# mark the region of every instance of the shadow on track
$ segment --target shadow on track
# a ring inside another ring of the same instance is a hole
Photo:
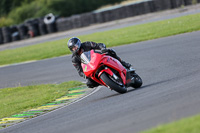
[[[160,84],[168,82],[172,80],[173,79],[169,79],[167,80],[161,81],[149,84],[148,84],[136,89],[129,87],[131,89],[128,89],[127,93],[133,92],[138,90],[145,89],[146,89],[153,86],[160,85]],[[103,100],[117,96],[124,95],[126,95],[126,93],[122,94],[118,93],[113,93],[115,94],[112,94],[108,96],[107,96],[94,100],[95,101]],[[115,92],[114,90],[113,92]]]
[[[175,77],[174,79],[170,79],[162,81],[156,82],[149,84],[143,86],[139,88],[133,89],[128,90],[127,93],[130,92],[142,89],[148,88],[154,86],[159,85],[163,83],[169,82],[170,81],[174,81]],[[177,79],[177,78],[176,77],[176,79]]]

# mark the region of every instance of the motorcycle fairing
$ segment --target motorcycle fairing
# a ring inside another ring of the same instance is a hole
[[[124,85],[126,84],[126,70],[118,60],[110,56],[105,55],[102,59],[101,63],[102,61],[102,65],[103,64],[106,66],[108,66],[107,70],[108,69],[112,68],[119,72],[120,75],[123,81]],[[111,77],[113,75],[112,73]],[[111,69],[110,71],[112,72]]]
[[[95,81],[101,84],[103,83],[105,86],[105,83],[99,79],[101,78],[97,79],[94,74],[97,72],[98,68],[100,68],[102,65],[107,66],[108,66],[107,69],[104,69],[99,72],[98,77],[100,77],[100,75],[104,72],[105,72],[112,76],[113,74],[112,70],[109,68],[112,68],[119,72],[120,75],[123,81],[124,85],[126,85],[126,70],[118,60],[108,55],[104,54],[95,53],[94,50],[91,50],[90,53],[91,57],[89,61],[89,63],[84,63],[86,64],[81,63],[83,70],[83,71],[87,77],[90,77]]]

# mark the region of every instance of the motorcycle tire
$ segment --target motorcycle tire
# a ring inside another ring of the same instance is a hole
[[[102,75],[100,77],[107,86],[109,86],[109,87],[117,92],[122,94],[127,92],[127,87],[126,89],[124,85],[123,87],[114,82],[110,77],[109,79],[109,77],[106,73],[102,73]]]
[[[134,72],[134,76],[133,74],[135,82],[134,83],[132,86],[134,88],[140,88],[141,87],[143,83],[141,77],[135,73]]]

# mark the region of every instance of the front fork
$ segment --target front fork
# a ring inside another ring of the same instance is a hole
[[[135,69],[131,68],[130,70],[127,70],[126,77],[126,82],[127,80],[126,85],[128,87],[133,84],[135,83],[135,79],[134,78],[131,74],[135,73]]]

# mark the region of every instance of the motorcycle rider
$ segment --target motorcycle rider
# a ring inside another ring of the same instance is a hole
[[[100,43],[91,42],[89,41],[81,43],[80,39],[76,37],[72,37],[74,38],[69,39],[68,43],[68,47],[72,53],[72,63],[77,70],[80,76],[86,79],[86,85],[90,88],[97,87],[99,84],[93,80],[89,77],[86,77],[82,69],[81,63],[81,59],[80,57],[81,53],[85,51],[89,51],[93,49],[96,49],[101,50],[102,53],[104,53],[108,52],[109,55],[115,58],[120,61],[123,66],[128,69],[130,69],[131,65],[132,64],[126,63],[126,62],[122,60],[117,56],[115,51],[111,49],[107,49],[105,45],[106,44]]]

